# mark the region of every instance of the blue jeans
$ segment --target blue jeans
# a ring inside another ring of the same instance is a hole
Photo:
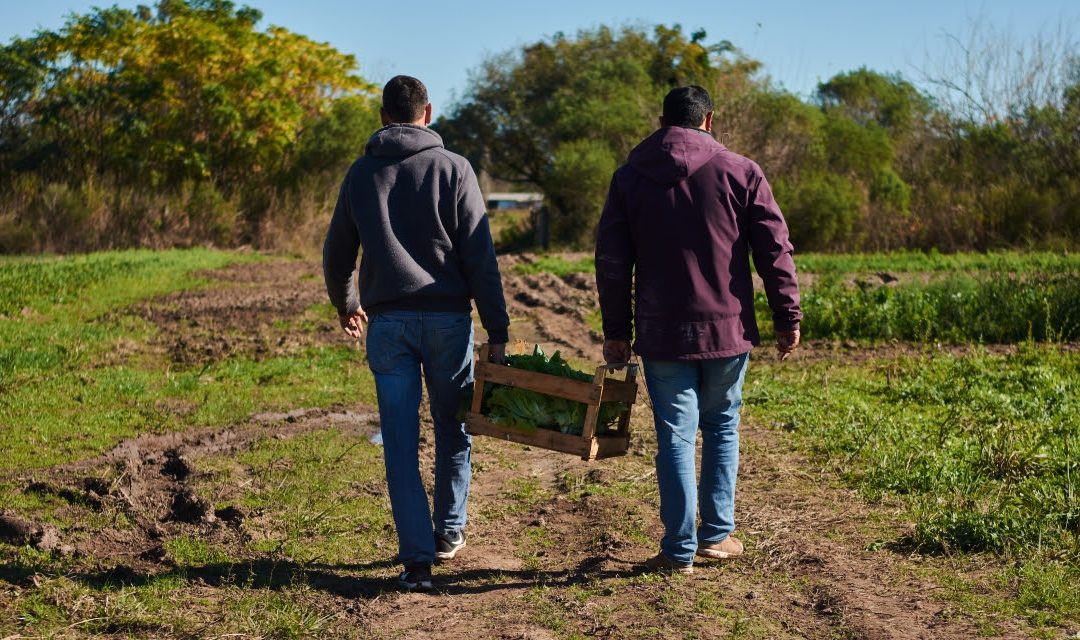
[[[464,390],[473,378],[473,326],[470,314],[457,312],[394,312],[372,315],[367,332],[367,359],[374,376],[378,401],[388,489],[399,542],[398,560],[403,564],[432,563],[435,558],[434,533],[454,535],[466,525],[466,505],[471,476],[471,439],[456,416]],[[429,509],[428,495],[422,483],[419,465],[419,406],[421,399],[421,370],[426,381],[434,427],[435,457],[433,509]]]
[[[698,546],[721,542],[734,530],[734,498],[739,456],[739,424],[743,381],[749,357],[748,353],[733,357],[694,361],[644,361],[645,380],[653,407],[658,446],[656,466],[660,498],[660,517],[666,531],[660,543],[662,553],[679,565],[691,565]],[[700,482],[695,474],[695,454],[698,428],[702,431],[702,445]],[[696,511],[700,512],[701,524],[696,528]]]

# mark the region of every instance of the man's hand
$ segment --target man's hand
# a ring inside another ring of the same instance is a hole
[[[800,343],[800,329],[795,329],[791,331],[776,331],[776,347],[780,355],[782,361],[787,359]]]
[[[607,364],[624,364],[629,362],[631,357],[631,350],[629,341],[615,340],[605,340],[603,348],[604,359]]]
[[[506,343],[495,344],[490,342],[488,345],[488,353],[489,361],[496,364],[503,364],[505,361],[505,355]]]
[[[350,315],[338,317],[340,325],[347,335],[355,339],[360,339],[363,334],[363,323],[367,322],[368,318],[363,309],[359,309]]]

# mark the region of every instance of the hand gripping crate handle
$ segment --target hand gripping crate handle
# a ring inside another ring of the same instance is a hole
[[[636,377],[639,371],[639,364],[632,362],[624,363],[610,363],[597,367],[596,373],[626,369],[630,376]],[[480,362],[490,362],[490,353],[489,344],[485,343],[480,346],[479,357]]]

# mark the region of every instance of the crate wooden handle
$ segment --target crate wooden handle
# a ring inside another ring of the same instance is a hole
[[[478,379],[474,379],[474,389],[472,403],[470,409],[474,414],[479,414],[482,408],[484,391],[484,383],[482,378]],[[489,346],[485,343],[480,347],[479,363],[487,362],[489,355]]]
[[[628,362],[626,363],[611,363],[600,366],[596,370],[598,374],[602,372],[622,370],[626,370],[628,375],[628,379],[635,379],[639,371],[639,364],[632,362]]]

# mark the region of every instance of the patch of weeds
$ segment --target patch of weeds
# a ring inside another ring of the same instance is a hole
[[[822,338],[884,340],[941,341],[956,344],[969,343],[1016,343],[1031,339],[1042,341],[1068,341],[1080,337],[1080,280],[1075,273],[1026,272],[1020,275],[997,273],[977,276],[957,274],[929,282],[913,281],[894,286],[859,282],[855,287],[838,278],[822,278],[803,290],[801,299],[805,318],[802,328],[804,334]],[[760,315],[768,315],[763,293],[758,293],[756,306]]]
[[[1015,605],[1015,599],[1004,586],[1000,578],[986,582],[965,576],[960,569],[960,559],[958,558],[941,565],[921,565],[913,572],[917,575],[930,578],[941,588],[934,593],[935,598],[950,605],[944,609],[941,615],[952,619],[962,615],[979,622],[981,633],[990,634],[1002,621],[1012,617],[1022,617]]]
[[[910,537],[903,541],[907,548],[943,555],[991,553],[1030,568],[1011,570],[1009,580],[1015,595],[1004,599],[1024,605],[1004,607],[978,591],[987,587],[943,577],[965,609],[1026,617],[1036,628],[1076,618],[1080,563],[1080,506],[1080,474],[1075,455],[1080,446],[1080,354],[1028,344],[1002,356],[978,351],[963,356],[939,352],[884,361],[872,360],[843,370],[826,361],[795,368],[765,362],[752,369],[746,388],[746,404],[756,419],[785,427],[800,447],[871,501],[887,501],[916,524]],[[892,548],[896,545],[882,540],[878,547]]]
[[[715,595],[708,591],[700,591],[693,599],[692,607],[694,612],[705,615],[721,617],[727,612],[720,602],[716,599]]]
[[[974,272],[1024,273],[1033,271],[1056,272],[1077,271],[1080,267],[1080,255],[1072,253],[1002,251],[981,253],[958,253],[944,254],[932,249],[928,252],[916,251],[904,251],[849,254],[799,254],[796,259],[800,272],[826,274],[842,274],[876,272]]]
[[[279,551],[300,562],[318,561],[332,563],[345,563],[388,554],[393,547],[390,510],[384,492],[371,493],[368,487],[382,487],[384,475],[381,449],[371,444],[365,437],[346,435],[334,428],[285,440],[264,439],[238,457],[238,462],[248,467],[252,480],[242,499],[244,506],[260,515],[244,522],[255,538],[251,548],[261,552]]]
[[[292,639],[315,637],[326,637],[333,630],[333,624],[340,617],[336,612],[325,610],[303,597],[305,589],[294,588],[281,593],[265,591],[249,595],[245,594],[228,604],[228,625],[243,629],[245,633],[261,637]]]
[[[747,385],[747,401],[755,414],[778,424],[788,424],[801,443],[870,499],[897,498],[916,516],[915,541],[926,550],[989,551],[1026,554],[1037,546],[1055,548],[1067,553],[1076,547],[1075,495],[1080,495],[1080,479],[1071,456],[1080,448],[1080,425],[1073,418],[1080,410],[1080,355],[1031,347],[1009,355],[934,356],[910,358],[837,371],[824,362],[800,370],[764,365]]]
[[[47,552],[41,551],[29,546],[15,546],[5,543],[0,543],[0,579],[13,584],[19,584],[24,582],[32,576],[39,574],[44,575],[56,573],[64,571],[71,563],[70,559]]]
[[[543,585],[539,585],[529,589],[524,593],[523,598],[530,608],[530,615],[535,623],[565,638],[568,631],[567,608],[563,602],[559,590]]]
[[[1016,604],[1020,612],[1035,626],[1060,625],[1066,622],[1080,623],[1080,568],[1057,561],[1036,559],[1008,570],[1002,576],[1016,591]]]
[[[17,616],[24,628],[38,629],[43,631],[55,629],[67,625],[69,618],[66,611],[60,606],[51,595],[42,590],[35,590],[28,593],[24,599],[19,603]]]
[[[617,469],[609,470],[592,469],[585,471],[568,470],[560,473],[557,478],[557,488],[569,499],[579,501],[588,496],[608,496],[632,498],[636,501],[642,497],[643,489],[642,483],[632,478],[627,478],[620,465]],[[651,491],[655,489],[655,484],[651,484],[647,490]]]
[[[551,530],[543,526],[526,526],[516,538],[516,555],[522,559],[524,570],[532,572],[539,571],[544,568],[550,550],[558,546],[558,541]]]
[[[587,273],[595,270],[593,257],[589,256],[573,259],[557,254],[549,254],[538,257],[535,261],[528,263],[521,263],[514,266],[514,271],[521,274],[550,273],[558,277],[564,276],[576,273]]]
[[[211,564],[221,564],[229,561],[229,555],[222,549],[212,546],[205,540],[193,537],[183,536],[168,540],[163,545],[169,556],[180,567],[196,567]]]
[[[534,477],[518,477],[510,480],[509,486],[504,495],[515,503],[508,510],[513,513],[531,510],[537,505],[550,499],[550,492],[542,487],[539,479]]]

